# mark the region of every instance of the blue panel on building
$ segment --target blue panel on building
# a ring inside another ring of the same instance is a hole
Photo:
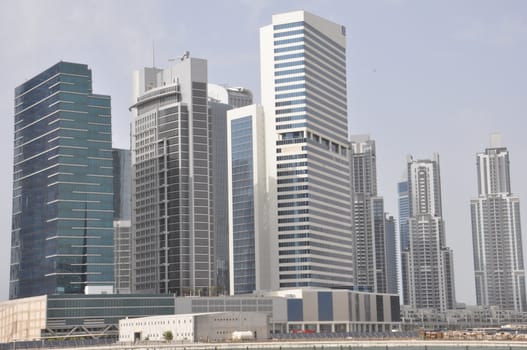
[[[303,321],[303,300],[301,299],[288,299],[287,302],[287,314],[288,312],[287,318],[289,322],[294,321]]]
[[[319,321],[333,321],[333,307],[332,292],[319,292],[317,293],[318,297],[318,315]]]

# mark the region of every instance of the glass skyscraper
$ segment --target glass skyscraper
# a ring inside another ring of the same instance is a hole
[[[400,247],[401,251],[407,249],[409,244],[408,230],[409,208],[408,185],[408,181],[405,180],[398,183],[398,193],[399,215],[399,223],[400,243]]]
[[[389,215],[385,212],[385,221],[384,225],[385,229],[385,238],[386,260],[386,264],[387,268],[386,272],[387,278],[387,286],[386,293],[398,294],[399,289],[398,284],[398,264],[397,251],[396,224],[394,217]]]
[[[212,145],[212,179],[213,183],[212,190],[214,222],[213,224],[216,279],[216,285],[218,294],[228,294],[229,290],[229,272],[228,205],[227,193],[228,189],[227,148],[227,111],[236,108],[248,105],[252,103],[252,92],[246,88],[238,87],[230,87],[208,83],[208,101],[211,124],[212,135],[211,139]]]
[[[271,266],[276,267],[276,250],[272,251],[271,247],[274,243],[271,233],[275,227],[269,210],[274,202],[268,198],[266,172],[264,118],[262,107],[258,105],[252,105],[229,111],[227,119],[228,149],[228,192],[229,246],[230,294],[237,294],[250,293],[256,290],[272,290],[278,288],[277,278],[276,274],[272,274]]]
[[[94,94],[92,90],[92,73],[85,64],[60,62],[15,88],[14,167],[12,232],[11,244],[10,299],[54,293],[78,293],[104,291],[112,291],[114,282],[113,265],[113,193],[111,121],[111,102],[109,96]]]
[[[131,151],[126,149],[119,149],[113,148],[113,162],[114,206],[114,259],[115,293],[131,293],[131,250],[132,246],[131,235]]]
[[[406,305],[409,304],[408,288],[409,288],[406,277],[408,268],[407,264],[409,243],[409,230],[408,226],[409,214],[409,207],[410,205],[409,200],[408,181],[404,180],[397,184],[398,194],[399,225],[399,244],[400,250],[401,272],[401,289],[402,303]]]
[[[233,218],[232,231],[234,276],[233,281],[235,291],[249,293],[256,289],[255,277],[256,273],[255,269],[254,210],[254,185],[253,162],[253,133],[252,120],[251,115],[231,121],[231,151]]]
[[[127,149],[122,149],[112,148],[113,162],[113,171],[114,179],[113,177],[114,195],[114,220],[131,220],[131,151]]]

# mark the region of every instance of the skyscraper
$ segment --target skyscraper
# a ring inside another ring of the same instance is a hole
[[[384,202],[382,197],[377,196],[376,159],[376,153],[375,142],[367,135],[352,135],[350,146],[351,183],[352,193],[354,252],[354,261],[355,283],[358,287],[362,287],[371,291],[385,293],[387,289],[387,279],[385,223]]]
[[[428,308],[442,311],[453,308],[455,304],[455,296],[452,255],[451,249],[446,246],[444,223],[442,216],[441,187],[440,179],[439,156],[435,154],[433,160],[415,160],[409,155],[407,164],[409,203],[409,215],[408,226],[409,232],[408,249],[403,254],[406,267],[404,279],[408,286],[408,304],[416,308]]]
[[[408,288],[409,288],[406,276],[408,276],[408,261],[409,239],[409,233],[408,224],[410,203],[409,202],[408,181],[407,178],[405,180],[398,183],[398,198],[399,220],[399,237],[401,269],[401,282],[402,304],[409,305]]]
[[[310,286],[333,287],[353,287],[353,244],[351,230],[351,203],[347,109],[346,68],[346,39],[344,27],[304,11],[273,15],[272,24],[260,29],[261,92],[265,116],[266,146],[266,158],[269,171],[268,178],[276,179],[275,185],[268,187],[277,201],[277,232],[269,233],[278,236],[278,271],[280,287],[301,287]]]
[[[94,94],[92,90],[92,73],[85,64],[59,62],[16,88],[15,99],[14,170],[10,284],[9,299],[57,293],[82,293],[111,292],[114,284],[113,265],[113,206],[111,116],[110,96]]]
[[[252,104],[252,92],[246,88],[238,87],[229,87],[208,83],[208,101],[210,113],[212,136],[212,173],[213,187],[212,191],[214,221],[213,225],[216,279],[216,285],[219,293],[223,294],[229,292],[229,267],[228,224],[227,176],[228,172],[227,165],[227,111],[231,109],[240,107]]]
[[[409,199],[408,182],[406,178],[405,180],[398,183],[398,196],[399,218],[400,247],[402,251],[408,248],[409,244],[408,220],[409,218]]]
[[[137,292],[188,294],[209,294],[215,282],[214,265],[214,245],[212,231],[212,214],[210,140],[211,130],[207,99],[207,60],[192,58],[186,53],[168,69],[146,68],[134,73],[134,104],[132,108],[132,199],[133,253],[133,290]]]
[[[128,149],[124,149],[112,148],[113,164],[113,176],[114,198],[114,220],[131,220],[131,151]]]
[[[394,217],[389,215],[385,212],[385,238],[386,260],[386,266],[387,284],[386,293],[398,294],[398,266],[396,238],[396,225]]]
[[[471,210],[476,296],[478,305],[496,305],[505,310],[527,311],[526,304],[525,275],[522,245],[520,217],[520,205],[519,198],[513,195],[511,189],[509,161],[509,154],[508,149],[495,144],[477,155],[478,197],[471,201]]]
[[[276,231],[275,217],[271,212],[276,201],[269,197],[265,148],[266,139],[264,115],[262,107],[258,105],[245,106],[228,112],[228,193],[230,198],[228,208],[229,217],[230,287],[230,294],[237,294],[250,293],[256,290],[271,290],[278,289],[277,261],[276,246],[276,240],[271,233]]]
[[[131,273],[132,269],[131,258],[132,241],[131,232],[131,154],[130,150],[113,148],[113,171],[114,201],[114,263],[115,291],[122,294],[131,293]]]

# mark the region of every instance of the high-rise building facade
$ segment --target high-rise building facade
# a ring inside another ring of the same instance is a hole
[[[112,153],[113,155],[113,171],[114,201],[114,265],[115,287],[116,293],[124,294],[131,293],[131,273],[132,269],[131,260],[132,239],[131,232],[131,151],[126,149],[120,149],[114,148]]]
[[[433,309],[442,311],[453,308],[455,304],[455,296],[452,255],[452,250],[446,246],[444,223],[442,215],[441,189],[439,160],[439,156],[435,154],[433,160],[415,160],[409,155],[407,165],[409,208],[408,233],[409,231],[408,250],[403,255],[406,267],[404,279],[408,286],[408,302],[412,307]]]
[[[132,108],[132,201],[133,261],[132,288],[134,292],[157,293],[173,293],[179,295],[199,294],[203,295],[211,293],[215,283],[214,264],[214,245],[212,228],[211,133],[207,96],[207,60],[192,58],[187,53],[168,69],[146,68],[134,73],[134,104]]]
[[[409,243],[409,233],[408,229],[409,209],[410,206],[409,201],[408,182],[406,178],[404,181],[399,182],[397,186],[398,194],[399,226],[398,224],[399,232],[399,238],[401,277],[401,285],[402,303],[405,305],[409,305],[408,292],[407,275],[408,274],[407,270]]]
[[[505,310],[527,311],[526,299],[525,280],[520,218],[520,199],[511,192],[509,154],[507,148],[494,145],[477,155],[478,197],[471,201],[471,210],[476,296],[478,305],[496,305]]]
[[[355,283],[357,287],[376,292],[386,293],[387,288],[387,274],[385,238],[385,215],[383,198],[377,195],[376,160],[376,153],[375,142],[367,135],[352,135],[350,146],[351,185],[352,191],[353,226],[354,248],[354,261]]]
[[[384,201],[382,197],[371,197],[371,213],[374,245],[375,257],[375,268],[374,272],[375,280],[375,285],[372,292],[386,293],[387,287],[387,278],[386,253],[385,220]]]
[[[113,164],[113,175],[114,197],[114,220],[131,220],[131,151],[128,149],[124,149],[112,148]]]
[[[230,291],[231,295],[238,294],[251,293],[256,290],[273,290],[278,289],[277,260],[276,249],[270,249],[276,246],[276,240],[271,233],[276,231],[276,226],[273,218],[277,217],[271,213],[276,201],[269,197],[265,148],[266,139],[264,115],[262,107],[257,104],[228,111],[228,196],[229,200],[228,207],[230,267]]]
[[[389,215],[385,212],[385,238],[386,260],[386,266],[387,284],[386,293],[397,294],[399,290],[398,283],[398,262],[397,253],[398,251],[397,246],[396,229],[396,225],[394,217]]]
[[[229,87],[208,83],[208,99],[211,123],[212,135],[212,150],[213,210],[214,218],[213,223],[216,281],[217,293],[222,294],[228,294],[230,283],[229,279],[228,210],[227,190],[228,186],[227,175],[228,171],[227,162],[227,111],[236,108],[252,104],[252,92],[246,88],[238,87]]]
[[[9,299],[57,293],[83,293],[112,292],[114,283],[113,264],[113,193],[111,119],[111,102],[109,96],[94,94],[92,90],[92,72],[85,64],[60,62],[15,88],[14,169],[10,283]]]
[[[275,185],[268,188],[277,201],[277,230],[269,234],[277,236],[278,265],[279,288],[316,286],[327,287],[353,287],[353,244],[351,228],[351,201],[347,107],[346,66],[346,35],[344,27],[304,11],[297,11],[272,16],[272,24],[260,29],[261,82],[262,102],[265,111],[266,151],[269,178],[276,179]]]
[[[130,294],[132,290],[131,288],[132,264],[132,235],[131,220],[114,220],[114,264],[115,286],[115,292],[119,294]]]
[[[409,195],[408,186],[408,182],[409,181],[405,180],[398,183],[398,196],[399,218],[399,225],[400,247],[401,251],[402,251],[408,248],[409,244],[408,220],[409,218],[409,200],[408,193]]]

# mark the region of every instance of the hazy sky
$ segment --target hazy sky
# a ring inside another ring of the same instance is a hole
[[[3,239],[0,249],[0,301],[8,298],[13,146],[13,111],[14,87],[61,60],[88,64],[93,71],[94,93],[112,95],[113,139],[115,147],[128,147],[132,70],[152,65],[152,42],[155,41],[155,62],[157,67],[166,67],[169,60],[189,49],[191,56],[208,59],[210,82],[244,86],[252,89],[258,102],[259,98],[259,28],[270,23],[272,13],[303,9],[347,26],[348,89],[350,132],[369,133],[377,142],[379,193],[384,196],[386,209],[397,217],[396,183],[402,178],[407,153],[419,158],[430,158],[433,152],[440,153],[444,218],[446,222],[447,243],[454,251],[457,301],[475,304],[469,201],[476,193],[475,154],[487,147],[489,133],[500,131],[503,135],[503,144],[511,151],[512,191],[523,200],[522,221],[526,226],[527,186],[527,133],[527,1],[448,0],[288,1],[281,0],[193,1],[46,1],[2,0],[0,4],[0,65],[3,69],[0,87],[0,112],[6,122],[0,130],[0,161],[5,170],[0,174],[0,224]]]

